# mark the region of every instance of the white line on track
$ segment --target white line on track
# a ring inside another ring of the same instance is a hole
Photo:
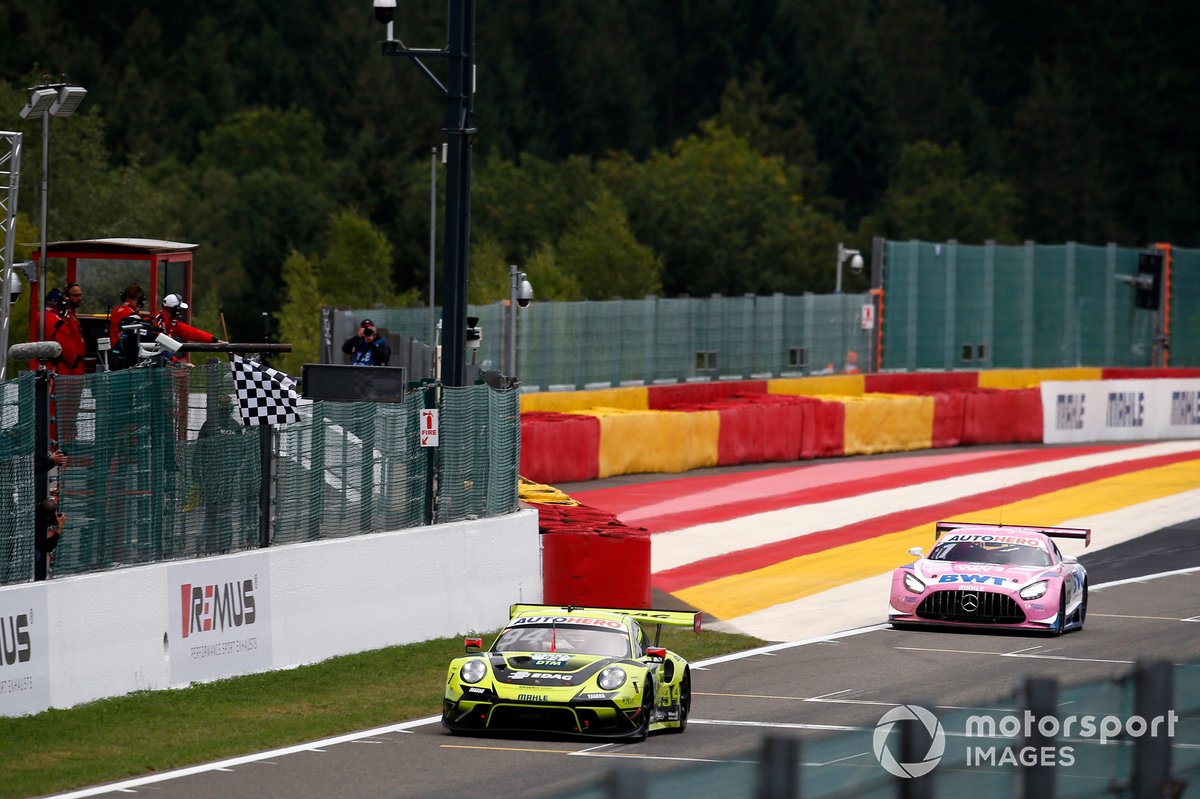
[[[689,724],[723,726],[735,726],[765,728],[796,729],[830,731],[861,731],[875,728],[869,728],[854,726],[823,724],[749,721],[735,720],[714,720],[689,718]]]
[[[324,739],[308,743],[246,755],[206,764],[179,769],[56,795],[53,799],[79,799],[114,792],[131,793],[133,789],[183,777],[255,763],[302,752],[324,752],[323,746],[330,746],[393,733],[409,733],[416,728],[440,722],[441,716],[432,716],[378,728]],[[788,649],[812,644],[833,642],[839,639],[887,629],[889,625],[882,623],[793,642],[786,642],[699,661],[691,666],[698,669],[751,657],[767,655]],[[1165,577],[1200,572],[1200,567],[1165,572],[1092,586],[1088,590],[1093,591],[1125,584],[1146,582]],[[857,700],[832,700],[823,701],[851,703]],[[698,719],[692,719],[691,723],[704,723]],[[1097,661],[1126,663],[1130,661]],[[1200,621],[1198,615],[1192,621]]]
[[[976,650],[964,650],[944,648],[935,648],[896,646],[895,650],[909,651],[980,655],[1005,658],[1039,659],[1078,662],[1112,663],[1119,664],[1133,664],[1135,661],[1127,660],[1105,659],[1033,654],[1023,653],[1019,651],[1006,653],[1000,652]]]

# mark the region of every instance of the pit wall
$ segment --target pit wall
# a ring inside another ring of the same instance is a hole
[[[1083,367],[1066,369],[858,374],[747,381],[718,381],[522,395],[521,475],[539,483],[578,482],[632,473],[673,473],[708,467],[987,444],[1043,442],[1042,383],[1200,378],[1200,369],[1108,369]]]
[[[499,517],[264,549],[211,558],[164,563],[0,588],[0,716],[17,716],[142,690],[166,689],[209,680],[318,662],[335,656],[466,633],[496,630],[507,622],[509,604],[542,601],[541,546],[536,510],[526,510]]]

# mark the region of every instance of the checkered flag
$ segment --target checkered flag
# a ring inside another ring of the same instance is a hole
[[[296,408],[298,397],[293,380],[285,374],[254,361],[247,361],[237,355],[232,355],[230,364],[243,426],[264,425],[280,425],[298,421],[299,417]]]

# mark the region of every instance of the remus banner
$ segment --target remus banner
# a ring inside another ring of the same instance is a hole
[[[168,647],[171,686],[177,686],[269,669],[272,665],[269,593],[269,561],[265,554],[249,554],[242,556],[174,565],[168,570],[168,617],[171,621]]]
[[[47,593],[43,584],[35,584],[13,590],[0,592],[0,716],[18,716],[40,712],[50,707],[49,664],[49,619],[47,609]]]

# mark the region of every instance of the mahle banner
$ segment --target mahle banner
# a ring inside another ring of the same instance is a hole
[[[1043,442],[1048,443],[1066,443],[1108,441],[1161,440],[1200,438],[1200,379],[1148,379],[1142,380],[1075,381],[1066,382],[1052,381],[1041,383],[1043,414]]]

